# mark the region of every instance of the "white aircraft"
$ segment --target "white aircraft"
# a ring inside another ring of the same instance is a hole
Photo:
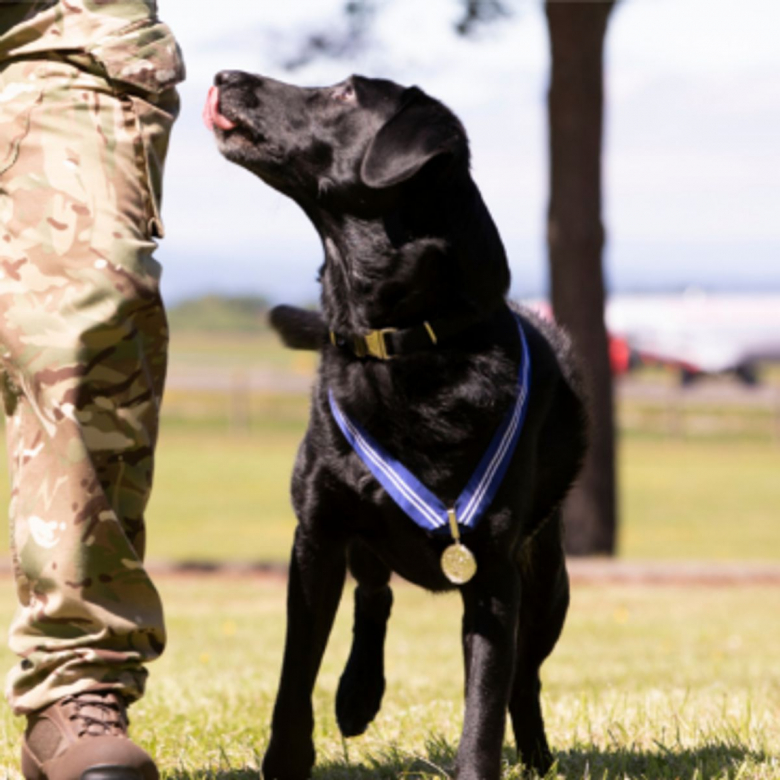
[[[612,341],[613,369],[619,372],[639,363],[655,362],[679,367],[684,382],[701,375],[733,372],[741,380],[751,384],[757,381],[757,363],[780,360],[780,294],[721,294],[690,290],[678,295],[617,295],[609,298],[606,310],[606,325]]]

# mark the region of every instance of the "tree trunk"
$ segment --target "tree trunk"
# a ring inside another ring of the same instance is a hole
[[[548,236],[551,296],[555,319],[569,332],[582,365],[591,402],[590,447],[580,478],[564,508],[567,552],[576,555],[615,553],[616,521],[615,440],[612,385],[604,313],[605,292],[601,257],[605,234],[601,219],[601,156],[603,105],[603,48],[608,19],[614,0],[596,2],[545,0],[552,55],[552,70],[549,98],[550,159],[550,200],[548,216]]]

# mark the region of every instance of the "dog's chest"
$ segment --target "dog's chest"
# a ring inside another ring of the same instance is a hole
[[[444,591],[453,589],[453,585],[444,574],[441,564],[441,556],[445,548],[451,543],[450,539],[433,537],[423,532],[407,517],[393,505],[368,511],[355,524],[353,536],[360,539],[388,568],[410,582],[431,591]]]

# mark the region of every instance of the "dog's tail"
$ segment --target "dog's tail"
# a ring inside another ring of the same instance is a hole
[[[285,346],[294,349],[319,351],[327,341],[329,332],[320,312],[300,308],[286,305],[280,305],[270,310],[269,321],[272,327],[280,336]]]

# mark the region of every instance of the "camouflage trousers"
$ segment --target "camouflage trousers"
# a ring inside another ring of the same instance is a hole
[[[167,325],[159,291],[160,265],[151,257],[161,230],[158,209],[163,159],[178,104],[174,89],[155,96],[118,92],[96,73],[54,57],[0,63],[0,352],[10,470],[12,550],[19,606],[10,631],[10,646],[22,659],[7,677],[7,695],[16,714],[28,713],[70,693],[101,686],[119,689],[132,701],[142,695],[147,673],[143,663],[160,655],[166,642],[160,596],[143,567],[145,540],[144,514],[150,490],[167,351]]]

